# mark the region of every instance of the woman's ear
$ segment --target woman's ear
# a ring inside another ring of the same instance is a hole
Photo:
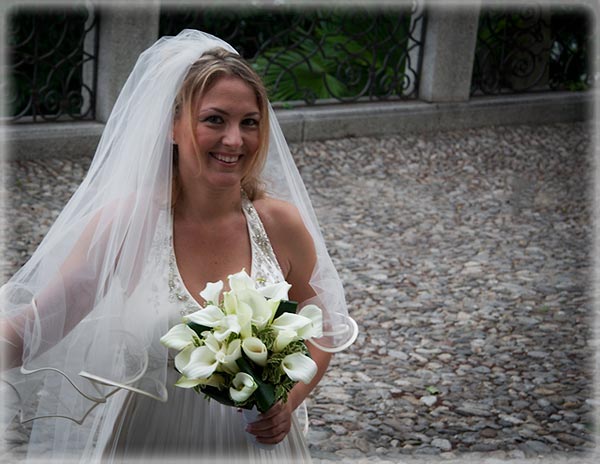
[[[179,137],[179,133],[180,129],[179,128],[180,124],[179,123],[180,119],[179,118],[174,121],[171,133],[171,140],[173,145],[177,145],[178,143]]]

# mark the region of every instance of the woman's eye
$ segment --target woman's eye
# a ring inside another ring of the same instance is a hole
[[[219,124],[223,122],[223,118],[217,115],[212,115],[203,119],[203,122],[207,122],[213,124]]]
[[[259,121],[256,119],[251,118],[247,118],[242,121],[242,124],[246,126],[253,126],[251,127],[257,126],[259,125]]]

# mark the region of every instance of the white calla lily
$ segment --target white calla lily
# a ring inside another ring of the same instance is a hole
[[[174,385],[181,388],[192,388],[199,385],[206,386],[211,386],[217,388],[222,388],[226,380],[221,376],[217,374],[213,374],[207,379],[189,379],[182,375]]]
[[[299,336],[305,340],[311,338],[317,338],[322,337],[323,333],[323,319],[322,310],[314,304],[310,304],[305,306],[299,311],[298,315],[305,317],[311,321],[311,323],[303,328],[299,330]]]
[[[215,355],[218,362],[224,364],[233,363],[241,357],[241,339],[236,339],[227,345],[223,344]]]
[[[246,304],[252,309],[252,323],[261,331],[266,325],[270,323],[276,311],[280,301],[267,299],[254,289],[245,289],[237,293],[238,301]]]
[[[258,386],[252,377],[248,374],[241,372],[237,373],[232,382],[232,386],[230,388],[230,395],[232,399],[236,402],[240,403],[246,401],[254,392],[258,387]]]
[[[189,346],[185,348],[176,355],[174,359],[175,368],[181,373],[185,367],[190,363],[191,353],[197,348],[193,345],[189,345]]]
[[[220,364],[219,369],[219,371],[227,373],[233,375],[239,372],[240,370],[238,365],[234,362],[230,362],[228,363],[224,363]]]
[[[270,299],[277,300],[288,300],[288,293],[291,287],[289,283],[283,281],[278,283],[267,285],[257,290],[263,296]]]
[[[238,339],[234,340],[229,344],[220,343],[214,335],[210,334],[205,341],[205,345],[213,354],[218,364],[217,369],[219,369],[229,373],[235,373],[239,371],[236,361],[241,357],[241,341]]]
[[[218,305],[221,292],[223,288],[223,283],[221,280],[216,282],[208,282],[204,290],[200,292],[200,296],[204,299],[207,304]]]
[[[174,385],[181,388],[186,388],[186,389],[195,387],[201,384],[206,380],[204,379],[189,379],[185,376],[181,376]]]
[[[297,332],[290,330],[281,330],[277,335],[276,339],[274,343],[273,350],[275,352],[280,352],[288,346],[291,342],[299,339]]]
[[[181,369],[181,373],[186,377],[190,379],[205,379],[214,373],[218,366],[218,362],[213,351],[207,346],[203,346],[194,349],[189,356],[189,362]]]
[[[281,364],[282,368],[289,378],[294,381],[300,381],[307,384],[313,379],[317,372],[317,365],[311,358],[301,353],[292,353],[284,358]]]
[[[194,343],[194,337],[197,337],[196,333],[185,324],[177,324],[170,329],[165,335],[160,338],[160,342],[165,346],[172,349],[181,350]]]
[[[290,347],[290,343],[323,335],[323,313],[317,306],[308,304],[297,313],[285,312],[275,319],[275,315],[282,300],[287,300],[291,286],[286,282],[258,287],[250,276],[243,270],[239,273],[228,276],[230,291],[223,292],[224,285],[222,281],[208,283],[200,295],[207,303],[205,307],[183,318],[184,323],[174,326],[160,341],[167,347],[179,350],[175,358],[175,367],[182,374],[175,386],[183,388],[210,386],[220,389],[229,388],[230,397],[238,404],[245,403],[258,387],[257,382],[251,375],[241,371],[237,363],[242,356],[257,366],[266,367],[270,351],[262,340],[255,335],[255,331],[271,327],[274,337],[272,351],[276,353],[292,353],[283,357],[279,369],[295,382],[299,381],[309,384],[317,372],[317,365],[310,357]],[[200,336],[188,325],[196,324],[203,327]]]
[[[219,341],[223,341],[232,333],[239,334],[241,328],[237,316],[234,314],[226,315],[217,307],[213,305],[208,305],[207,307],[184,317],[184,321],[190,321],[197,324],[213,328],[214,335]]]
[[[252,336],[252,320],[253,312],[251,307],[247,303],[243,302],[239,302],[237,310],[237,315],[240,326],[240,336],[244,339]]]
[[[225,313],[230,315],[237,314],[238,310],[238,299],[236,294],[232,291],[223,293],[223,306]]]
[[[206,307],[200,310],[185,316],[183,318],[185,322],[191,321],[192,322],[204,326],[213,328],[218,326],[221,322],[225,315],[221,309],[214,305],[207,305]]]
[[[237,315],[229,315],[224,317],[216,327],[215,327],[213,332],[216,339],[221,342],[228,338],[231,333],[239,334],[241,329],[238,319]]]
[[[208,333],[204,341],[206,346],[214,353],[216,353],[221,349],[221,345],[219,342],[212,333]]]
[[[284,313],[276,319],[273,322],[271,326],[275,331],[289,330],[297,332],[304,328],[308,325],[312,325],[312,320],[308,318],[299,314],[289,313]]]
[[[255,289],[255,283],[253,279],[248,275],[244,269],[237,273],[228,276],[228,280],[231,291],[236,292],[246,289]]]
[[[201,347],[197,348],[191,345],[182,350],[175,358],[175,366],[178,371],[182,373],[182,377],[177,385],[183,388],[191,388],[199,384],[216,386],[220,388],[224,382],[223,377],[214,373],[218,369],[231,374],[236,374],[240,370],[236,362],[241,356],[241,341],[237,339],[228,344],[221,344],[213,334],[209,334],[205,340],[205,344]]]
[[[253,337],[249,337],[244,339],[242,343],[242,349],[245,354],[256,364],[263,367],[266,365],[267,361],[268,352],[267,348],[263,342],[259,338]]]

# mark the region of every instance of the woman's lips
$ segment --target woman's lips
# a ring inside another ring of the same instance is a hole
[[[211,156],[219,161],[220,161],[227,164],[235,164],[240,159],[242,155],[238,154],[227,154],[223,153],[209,152],[210,156]]]

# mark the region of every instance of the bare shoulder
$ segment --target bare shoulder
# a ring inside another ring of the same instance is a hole
[[[294,230],[299,227],[305,229],[303,221],[297,208],[292,204],[282,200],[265,197],[257,200],[253,203],[267,231],[271,231],[276,232],[281,229],[288,231]]]
[[[286,277],[293,271],[293,275],[305,268],[309,276],[316,258],[314,244],[310,234],[306,228],[298,209],[293,205],[285,201],[271,198],[261,198],[253,203],[259,215]]]

